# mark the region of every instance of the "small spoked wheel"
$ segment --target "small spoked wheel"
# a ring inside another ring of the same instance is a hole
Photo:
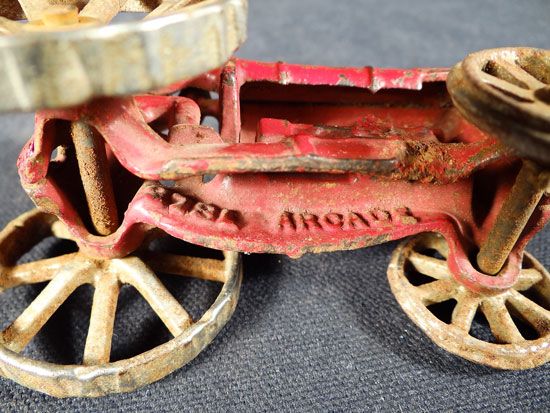
[[[394,252],[388,271],[388,278],[392,291],[400,305],[413,322],[439,346],[454,354],[474,362],[501,369],[526,369],[542,365],[550,360],[550,275],[538,261],[526,253],[518,281],[512,288],[490,295],[481,294],[470,290],[453,279],[446,263],[448,249],[445,239],[437,234],[428,233],[417,236],[402,243]]]
[[[244,41],[246,34],[247,0],[129,0],[67,0],[54,2],[47,0],[1,0],[0,5],[0,52],[3,57],[0,63],[0,88],[4,91],[0,106],[0,111],[25,110],[29,111],[47,108],[62,108],[82,104],[94,97],[117,96],[148,92],[190,79],[224,64]],[[105,28],[118,14],[133,15],[121,16],[116,24]]]
[[[58,397],[96,397],[112,393],[127,392],[158,380],[192,360],[209,344],[231,317],[237,303],[241,280],[240,258],[238,253],[226,252],[224,260],[197,258],[144,249],[129,257],[109,260],[90,258],[79,252],[29,263],[15,264],[21,255],[38,242],[54,232],[57,224],[55,217],[36,210],[21,216],[9,224],[0,234],[1,283],[4,289],[42,282],[49,282],[33,301],[0,335],[0,372],[4,376],[30,388]],[[89,283],[95,288],[82,365],[62,365],[31,359],[20,353],[56,311],[78,287]],[[153,349],[128,359],[110,362],[111,348],[118,295],[124,283],[133,286],[144,298],[173,336],[171,340]],[[223,283],[223,287],[212,306],[196,322],[162,283],[155,273],[160,273],[191,277]]]
[[[528,158],[546,167],[550,166],[550,50],[527,48],[501,48],[472,53],[452,69],[447,80],[448,89],[454,103],[463,115],[479,127],[501,139],[507,145],[515,149],[520,156]]]

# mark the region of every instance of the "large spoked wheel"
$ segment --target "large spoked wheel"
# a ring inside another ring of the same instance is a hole
[[[550,166],[550,50],[527,48],[504,48],[481,51],[471,54],[453,68],[449,75],[447,83],[449,92],[455,104],[462,114],[477,126],[495,135],[509,146],[517,150],[521,156],[529,158],[546,167]]]
[[[471,291],[453,279],[448,269],[446,261],[448,250],[445,239],[441,235],[429,233],[420,235],[402,243],[394,253],[388,271],[388,278],[392,291],[402,308],[418,327],[431,338],[435,344],[454,354],[474,362],[501,369],[525,369],[539,366],[550,361],[550,275],[540,263],[529,255],[525,254],[519,280],[513,288],[491,295],[485,295]],[[484,318],[489,328],[483,332]]]
[[[176,82],[180,82],[221,66],[228,60],[245,39],[246,33],[247,0],[90,0],[86,1],[68,0],[52,6],[50,0],[0,0],[0,87],[3,97],[0,103],[0,111],[17,110],[31,110],[66,107],[81,104],[96,96],[115,96],[139,93],[163,88]],[[145,12],[145,20],[120,22],[106,27],[118,13]]]
[[[0,234],[1,283],[3,288],[12,288],[23,285],[49,281],[47,285],[21,315],[0,334],[0,371],[4,376],[30,388],[59,397],[95,397],[113,393],[130,391],[158,380],[192,360],[209,344],[231,317],[238,299],[241,280],[241,266],[238,253],[226,252],[224,260],[195,258],[145,250],[127,258],[108,260],[90,259],[79,252],[40,261],[16,265],[17,260],[28,248],[56,231],[56,217],[34,210],[11,222]],[[60,365],[31,359],[19,354],[76,288],[88,283],[95,287],[89,327],[82,365]],[[151,350],[128,359],[110,362],[111,344],[119,291],[123,284],[130,284],[142,295],[175,338]],[[191,277],[224,283],[215,303],[196,322],[160,281],[155,272]]]

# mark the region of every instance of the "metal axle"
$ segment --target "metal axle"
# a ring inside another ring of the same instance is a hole
[[[501,209],[493,226],[481,248],[477,256],[477,262],[480,269],[487,274],[495,275],[501,270],[509,255],[547,189],[549,181],[548,173],[534,162],[525,160],[511,191]]]
[[[83,186],[91,218],[94,228],[98,234],[104,236],[109,235],[116,231],[119,225],[118,215],[105,147],[100,137],[98,137],[92,128],[83,122],[72,122],[71,132],[80,171]]]

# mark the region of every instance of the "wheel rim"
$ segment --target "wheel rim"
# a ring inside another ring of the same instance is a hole
[[[38,211],[32,211],[11,222],[0,234],[3,287],[8,288],[50,280],[48,284],[18,318],[2,332],[0,348],[0,370],[4,376],[33,389],[58,397],[94,397],[133,390],[162,378],[195,358],[213,339],[230,318],[237,303],[241,280],[240,258],[238,253],[225,252],[225,261],[180,256],[156,252],[150,252],[117,260],[91,260],[80,253],[76,253],[26,264],[12,265],[24,250],[12,242],[26,235],[34,240],[45,238],[56,220],[51,216]],[[95,286],[91,316],[82,365],[62,365],[34,360],[18,354],[77,287],[87,283]],[[132,285],[146,300],[174,337],[170,341],[134,357],[114,362],[109,362],[118,293],[122,284]],[[196,323],[155,275],[155,271],[180,276],[184,275],[223,283],[222,290],[212,305]]]
[[[550,274],[530,254],[525,255],[519,280],[513,288],[493,295],[484,295],[470,291],[452,278],[444,258],[448,252],[446,242],[442,236],[435,234],[423,234],[401,244],[394,253],[388,271],[388,277],[391,288],[397,300],[405,312],[420,329],[430,337],[435,344],[456,355],[475,362],[497,368],[508,369],[525,369],[540,366],[550,360]],[[488,322],[494,343],[472,336],[475,313],[482,313]],[[429,308],[435,304],[450,304],[447,310],[450,316],[447,323],[436,316]],[[534,337],[524,338],[525,333],[518,328],[518,324],[529,325]],[[537,303],[524,294],[537,294]],[[426,251],[437,252],[439,258],[428,255]]]
[[[0,86],[4,92],[0,110],[34,110],[78,105],[96,96],[115,96],[146,92],[180,82],[221,66],[245,40],[246,28],[247,0],[168,0],[153,8],[146,6],[155,2],[143,2],[136,0],[121,1],[91,0],[79,12],[75,5],[49,6],[48,0],[20,0],[31,23],[27,24],[12,20],[21,17],[15,8],[16,1],[0,0],[0,54]],[[133,22],[119,23],[104,28],[120,11],[129,12],[147,12],[145,19]]]
[[[479,127],[500,138],[508,145],[518,151],[521,156],[525,156],[545,165],[550,165],[550,50],[527,48],[502,48],[473,53],[452,69],[447,82],[449,92],[455,104],[462,113]]]

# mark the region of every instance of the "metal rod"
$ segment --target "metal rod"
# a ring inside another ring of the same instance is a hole
[[[548,185],[548,176],[546,171],[533,162],[525,160],[523,165],[509,194],[503,205],[487,238],[482,245],[477,256],[477,262],[479,267],[484,273],[494,275],[500,271],[545,192]]]
[[[101,138],[96,135],[95,131],[86,124],[82,122],[72,122],[72,129],[71,131],[83,186],[92,222],[94,227],[98,234],[104,236],[109,235],[116,231],[119,225],[118,214],[112,184],[109,165],[107,159],[105,147]]]

